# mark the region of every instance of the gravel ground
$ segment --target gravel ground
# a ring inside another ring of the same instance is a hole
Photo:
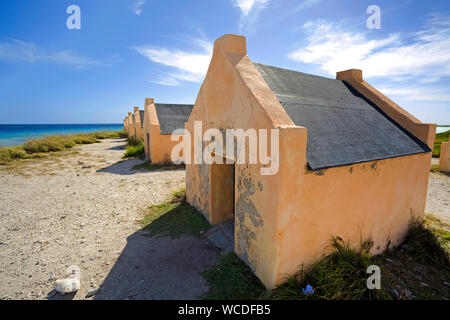
[[[175,239],[160,237],[150,237],[143,232],[137,222],[142,216],[143,207],[163,202],[171,191],[185,184],[185,170],[159,171],[138,171],[130,169],[143,161],[134,159],[122,161],[125,144],[124,140],[104,140],[99,144],[85,145],[46,159],[23,161],[12,167],[1,168],[0,176],[0,299],[196,299],[208,290],[206,282],[198,273],[217,262],[218,250],[209,240],[186,237]],[[450,224],[450,176],[431,172],[427,201],[426,212],[434,214]],[[74,294],[59,295],[53,289],[54,280],[67,277],[66,270],[71,264],[81,268],[81,289]],[[97,293],[86,298],[87,293]]]
[[[143,235],[137,222],[142,216],[142,209],[151,204],[157,204],[165,200],[171,191],[185,185],[185,170],[159,171],[138,171],[130,169],[143,161],[135,159],[122,161],[125,140],[103,140],[102,143],[81,146],[53,158],[21,162],[17,167],[0,169],[0,299],[85,299],[88,291],[100,288],[98,295],[103,298],[138,299],[176,298],[183,299],[194,299],[208,289],[204,279],[197,273],[216,261],[217,251],[208,241],[191,238],[172,242],[166,238],[156,239]],[[189,256],[171,263],[175,265],[189,262],[194,265],[191,271],[183,274],[187,281],[180,280],[181,285],[169,287],[154,281],[162,276],[175,281],[180,274],[169,274],[170,268],[164,268],[163,261],[170,262],[166,255],[167,251],[177,253],[192,249],[193,244],[197,244],[191,254],[201,255],[202,259],[193,260]],[[59,295],[52,291],[55,280],[67,277],[66,270],[71,264],[81,268],[81,289],[75,294]],[[153,274],[147,274],[146,264],[150,267]],[[131,269],[129,263],[141,265]],[[155,268],[163,269],[158,273],[153,272]]]

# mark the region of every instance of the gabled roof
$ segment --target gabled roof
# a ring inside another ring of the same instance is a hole
[[[176,129],[184,129],[185,122],[187,121],[189,117],[193,107],[193,105],[177,104],[166,104],[154,103],[158,119],[160,126],[160,133],[164,135],[165,134],[171,134]]]
[[[139,112],[140,120],[141,128],[143,128],[144,120],[144,112],[145,112],[144,110],[140,110]]]
[[[406,131],[348,84],[342,81],[255,63],[258,70],[283,107],[296,125],[306,127],[308,131],[307,144],[307,161],[310,168],[314,170],[363,162],[427,152],[431,151],[426,145]]]

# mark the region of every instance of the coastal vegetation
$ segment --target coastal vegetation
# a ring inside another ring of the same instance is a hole
[[[443,142],[447,142],[449,139],[450,130],[447,130],[447,131],[439,133],[436,134],[433,150],[433,157],[439,157],[440,155],[441,143]]]
[[[54,136],[50,136],[38,139],[33,139],[29,140],[22,145],[4,147],[0,147],[0,164],[3,165],[15,160],[42,158],[48,153],[58,152],[73,148],[74,146],[84,144],[90,144],[100,142],[100,139],[109,139],[126,138],[127,134],[122,131],[105,131],[103,132],[97,132],[68,135]]]

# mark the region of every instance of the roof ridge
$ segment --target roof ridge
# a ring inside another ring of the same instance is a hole
[[[334,78],[329,78],[324,76],[316,75],[308,73],[295,70],[279,67],[265,64],[256,62],[253,63],[255,64],[272,68],[284,70],[301,74],[310,76],[324,79],[329,80],[337,81],[341,81],[343,80],[332,79]]]

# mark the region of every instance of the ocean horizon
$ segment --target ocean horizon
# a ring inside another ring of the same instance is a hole
[[[82,133],[87,133],[101,131],[118,131],[123,129],[123,124],[0,124],[0,146],[10,146],[23,144],[28,140],[54,135],[64,135]]]

